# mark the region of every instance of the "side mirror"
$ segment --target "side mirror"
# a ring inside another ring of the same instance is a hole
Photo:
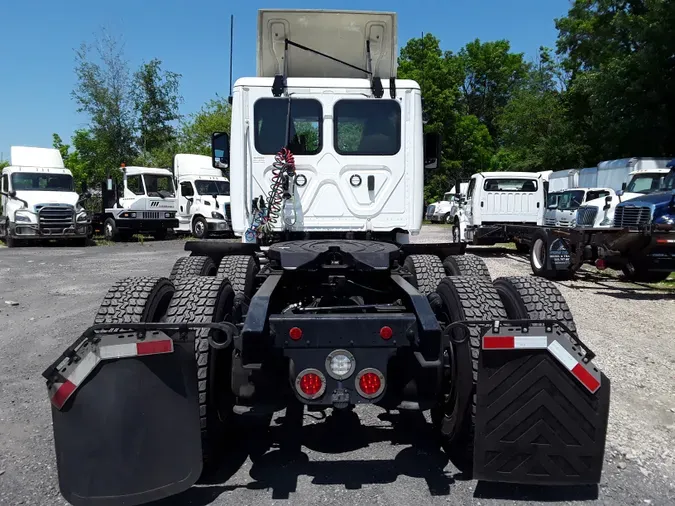
[[[229,169],[229,158],[230,154],[229,137],[227,133],[223,132],[217,132],[212,135],[212,140],[211,144],[212,150],[212,164],[214,168],[223,169]]]
[[[11,190],[8,192],[8,196],[12,198],[16,198],[16,194],[17,195],[15,190]]]
[[[610,210],[611,206],[612,197],[613,196],[609,195],[605,197],[605,205],[603,208],[604,211]]]
[[[625,183],[622,185],[623,189],[616,192],[616,195],[620,197],[624,194],[625,186],[626,186]]]
[[[440,166],[441,150],[441,136],[437,133],[428,133],[424,135],[424,169],[436,169]]]
[[[627,184],[628,183],[624,182],[623,181],[621,189],[622,191],[622,192],[626,190],[627,186]]]

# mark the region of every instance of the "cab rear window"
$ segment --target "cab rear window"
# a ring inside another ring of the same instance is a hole
[[[507,192],[535,192],[538,188],[537,181],[532,179],[511,179],[506,178],[502,179],[486,179],[484,183],[484,191]]]

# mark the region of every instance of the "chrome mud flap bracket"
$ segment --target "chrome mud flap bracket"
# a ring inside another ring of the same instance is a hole
[[[595,355],[561,322],[550,320],[514,320],[492,323],[492,327],[483,327],[476,391],[476,405],[473,477],[479,480],[542,485],[592,485],[600,482],[603,463],[610,402],[610,380],[591,362]]]
[[[225,324],[197,324],[183,325],[159,323],[135,324],[116,323],[95,326],[89,329],[44,372],[52,410],[53,431],[60,490],[64,498],[75,506],[95,505],[118,506],[131,506],[161,499],[184,491],[196,482],[202,471],[202,461],[198,397],[197,371],[194,352],[196,327],[218,327],[231,339],[231,329]]]

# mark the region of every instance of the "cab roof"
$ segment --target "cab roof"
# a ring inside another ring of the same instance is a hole
[[[152,168],[136,166],[128,166],[124,168],[127,175],[151,174],[156,175],[172,176],[171,170],[164,168]]]

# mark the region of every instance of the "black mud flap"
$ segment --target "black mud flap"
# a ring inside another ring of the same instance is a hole
[[[94,505],[129,506],[151,502],[186,490],[196,482],[202,471],[197,375],[194,351],[194,336],[176,340],[160,332],[152,332],[148,338],[135,333],[101,335],[93,340],[84,340],[70,348],[45,374],[52,403],[53,429],[60,490],[66,500],[76,506]]]
[[[592,364],[593,353],[561,326],[549,323],[527,327],[509,326],[507,321],[504,325],[483,335],[476,389],[476,403],[474,454],[474,478],[479,480],[542,485],[586,485],[599,483],[603,464],[610,398],[610,380]]]

